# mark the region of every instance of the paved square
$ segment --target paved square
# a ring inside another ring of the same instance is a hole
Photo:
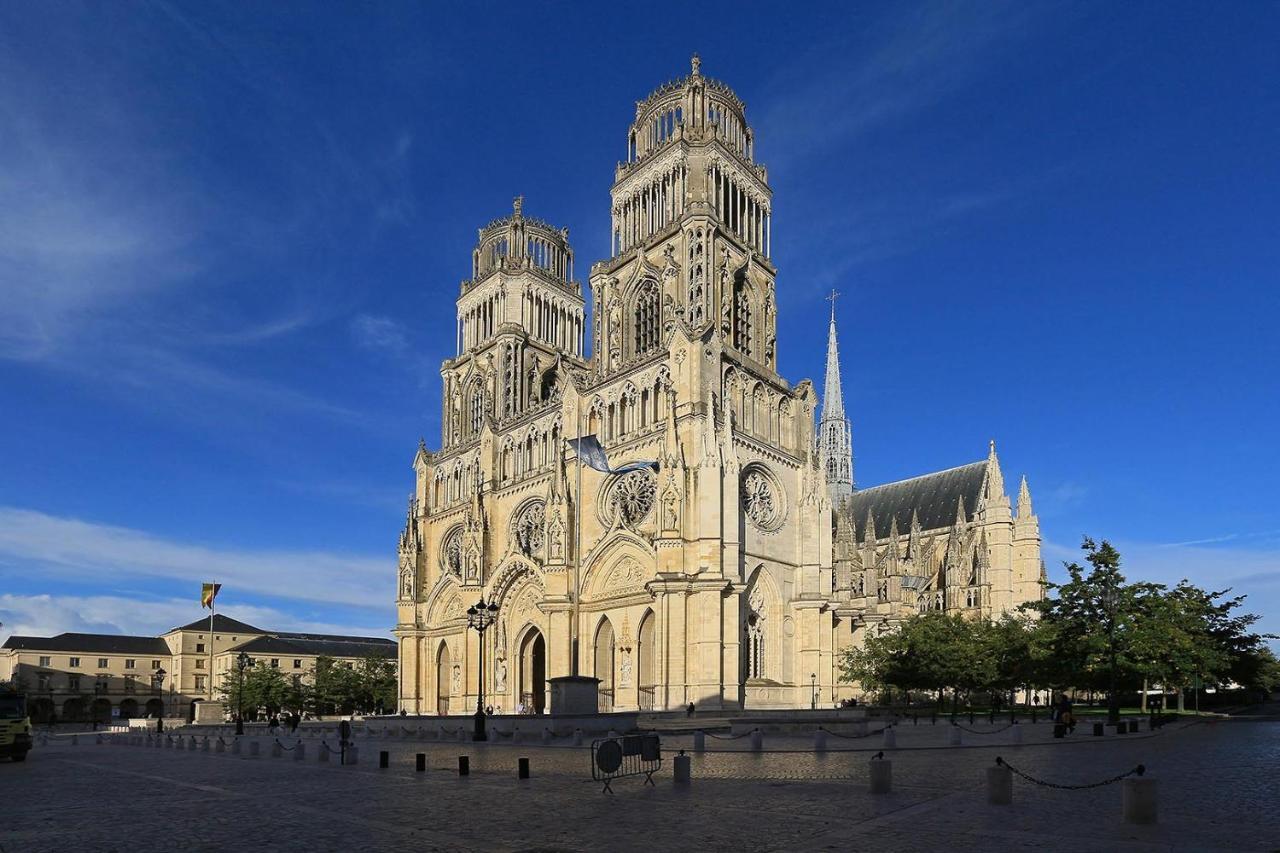
[[[317,762],[318,741],[307,741],[307,761],[270,757],[271,738],[259,737],[261,756],[92,743],[85,735],[75,747],[63,736],[33,751],[27,763],[0,765],[0,793],[10,805],[0,836],[3,853],[107,851],[369,850],[564,850],[989,850],[1031,847],[1039,851],[1280,850],[1280,722],[1183,724],[1149,735],[1055,742],[1030,735],[1023,746],[939,747],[943,729],[902,729],[894,761],[894,793],[876,798],[867,792],[867,762],[877,745],[823,755],[775,750],[808,750],[807,739],[770,739],[764,753],[716,751],[693,755],[693,786],[674,787],[668,762],[652,789],[630,779],[617,782],[612,798],[589,780],[588,750],[562,747],[364,740],[357,767]],[[1080,792],[1038,788],[1016,779],[1012,806],[987,806],[981,775],[997,754],[1031,775],[1066,784],[1096,781],[1144,762],[1160,785],[1160,823],[1147,827],[1123,824],[1119,784]],[[517,757],[531,758],[533,779],[516,780]],[[470,755],[472,776],[461,779],[455,774],[457,755]],[[412,770],[416,751],[428,754],[427,773]],[[391,752],[391,768],[378,770],[377,752]],[[692,738],[667,738],[667,761],[674,745]]]

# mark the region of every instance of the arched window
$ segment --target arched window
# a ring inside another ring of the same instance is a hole
[[[655,349],[660,342],[660,303],[657,283],[651,280],[642,284],[635,298],[633,318],[634,322],[634,354],[639,355]]]
[[[758,568],[750,583],[747,598],[746,633],[747,648],[746,675],[747,679],[758,679],[767,677],[766,629],[767,607],[764,591],[761,587],[763,568]]]
[[[735,292],[733,306],[733,343],[736,349],[748,356],[752,355],[752,319],[750,293],[745,281],[740,277],[735,284]]]
[[[483,423],[486,407],[484,388],[482,382],[478,379],[472,383],[468,397],[467,423],[469,435],[473,436],[479,433]]]

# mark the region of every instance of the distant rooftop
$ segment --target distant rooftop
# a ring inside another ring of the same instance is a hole
[[[155,637],[81,633],[63,633],[52,637],[10,636],[0,648],[37,651],[129,654],[170,656],[170,649],[163,639]]]

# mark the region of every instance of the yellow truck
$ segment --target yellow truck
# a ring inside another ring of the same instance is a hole
[[[24,761],[33,744],[32,726],[27,714],[26,697],[21,693],[0,689],[0,757],[8,756],[15,762]]]

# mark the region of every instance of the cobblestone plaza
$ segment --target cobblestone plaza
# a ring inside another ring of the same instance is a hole
[[[882,797],[868,794],[868,762],[883,746],[881,737],[831,742],[827,754],[814,754],[810,738],[769,736],[761,753],[750,752],[749,740],[707,740],[707,752],[692,755],[692,785],[674,786],[669,758],[694,744],[688,734],[663,739],[667,762],[652,789],[633,779],[616,781],[614,797],[590,781],[589,749],[535,743],[478,745],[395,738],[360,739],[360,763],[351,767],[317,761],[320,738],[305,738],[307,760],[270,757],[271,737],[257,737],[261,757],[181,749],[95,744],[93,735],[58,736],[33,751],[27,763],[0,766],[0,791],[22,806],[6,815],[0,843],[4,853],[45,851],[400,850],[984,850],[1032,847],[1041,851],[1280,850],[1280,774],[1280,722],[1181,723],[1152,734],[1051,739],[1048,725],[1025,726],[1021,745],[1006,732],[965,733],[965,746],[948,747],[949,726],[903,725],[888,756],[893,762],[893,792]],[[1110,777],[1143,763],[1159,782],[1159,823],[1149,827],[1122,822],[1120,784],[1079,791],[1054,790],[1015,780],[1013,805],[987,805],[982,774],[998,755],[1027,774],[1058,783],[1081,784]],[[532,779],[517,780],[517,758],[531,759]],[[470,756],[471,776],[456,774],[459,755]],[[378,751],[390,752],[390,768],[378,769]],[[415,755],[427,755],[426,772],[414,772]]]

